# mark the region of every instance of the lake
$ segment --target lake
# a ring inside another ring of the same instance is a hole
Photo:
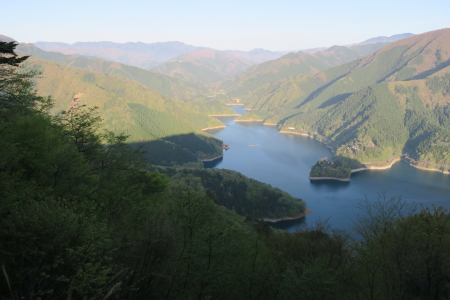
[[[218,117],[227,127],[207,131],[228,144],[230,149],[224,151],[224,158],[204,165],[208,167],[235,170],[247,176],[279,188],[289,193],[293,196],[305,200],[308,208],[313,209],[312,213],[299,220],[278,222],[274,226],[291,232],[304,221],[309,224],[313,223],[318,220],[328,220],[333,227],[343,229],[348,229],[352,228],[352,222],[361,212],[357,207],[359,203],[364,203],[365,199],[369,201],[375,201],[380,193],[385,193],[386,197],[399,196],[407,202],[422,204],[427,207],[434,205],[450,208],[450,175],[417,169],[401,161],[394,164],[392,168],[384,170],[369,170],[353,173],[350,182],[326,181],[310,182],[308,176],[312,166],[322,157],[332,157],[331,151],[323,144],[309,137],[291,134],[279,134],[275,126],[265,126],[260,122],[234,122],[235,117]],[[231,106],[237,113],[242,114],[246,112],[243,107]]]

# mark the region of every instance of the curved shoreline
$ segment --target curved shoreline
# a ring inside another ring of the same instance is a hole
[[[201,129],[203,131],[212,129],[225,128],[226,127],[224,124],[223,126],[209,127]]]
[[[245,106],[245,104],[226,104],[224,105],[231,106]]]
[[[287,217],[275,219],[267,218],[265,218],[259,219],[264,222],[269,222],[273,223],[281,221],[289,220],[293,220],[301,218],[308,214],[312,213],[312,210],[310,209],[305,209],[305,211],[297,214],[293,217]]]
[[[367,166],[362,168],[352,169],[351,168],[351,173],[368,170],[381,170],[388,169],[392,167],[392,165],[401,160],[400,158],[396,158],[398,159],[394,159],[390,164],[383,166],[378,166],[380,167],[374,166]],[[329,180],[346,181],[346,182],[350,181],[351,177],[346,178],[330,177],[308,177],[309,180]]]
[[[446,175],[450,174],[450,172],[443,170],[445,171],[443,171],[439,169],[434,168],[432,169],[416,165],[415,165],[411,163],[408,160],[404,159],[400,159],[403,161],[407,163],[411,166],[418,169],[428,171],[432,171],[439,172],[443,174],[448,174]]]
[[[261,119],[259,120],[234,120],[234,121],[239,123],[240,122],[262,122],[265,120]]]
[[[281,130],[283,131],[277,131],[280,133],[284,133],[293,134],[305,136],[311,137],[311,136],[305,133],[293,132],[289,131],[285,131]]]
[[[207,159],[201,159],[202,162],[207,161],[212,161],[220,158],[224,156],[224,154],[220,154],[222,155],[213,158]]]
[[[308,177],[309,180],[332,180],[343,181],[347,182],[350,181],[350,178],[346,178],[330,177]]]
[[[371,165],[362,168],[354,169],[351,170],[351,173],[367,170],[382,170],[391,168],[395,163],[401,160],[400,158],[395,158],[397,159],[393,159],[388,165],[382,166],[369,166]]]

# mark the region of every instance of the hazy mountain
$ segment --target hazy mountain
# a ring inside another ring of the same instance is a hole
[[[381,43],[390,43],[409,37],[415,35],[411,33],[402,33],[404,34],[399,34],[393,35],[389,37],[385,36],[374,37],[360,43],[361,44]]]
[[[0,41],[8,42],[15,41],[15,40],[9,37],[4,35],[0,35]]]
[[[242,101],[256,112],[242,118],[256,118],[280,124],[282,129],[291,128],[295,131],[309,134],[333,144],[338,153],[365,162],[385,161],[392,155],[399,156],[404,150],[415,160],[428,162],[440,167],[450,166],[450,118],[449,100],[450,92],[450,29],[443,29],[411,37],[397,41],[361,59],[311,75],[298,75],[271,83],[254,91]]]
[[[101,59],[91,59],[79,56],[71,55],[66,55],[56,52],[44,51],[31,44],[19,44],[17,50],[21,51],[39,58],[50,60],[62,64],[70,66],[83,68],[91,71],[100,72],[108,74],[120,76],[129,79],[135,80],[160,93],[169,97],[182,99],[191,98],[197,95],[207,93],[207,91],[203,86],[193,83],[188,82],[162,74],[148,71],[144,69],[115,62],[108,61]]]
[[[185,53],[158,66],[152,69],[153,71],[179,78],[186,81],[203,84],[211,84],[237,75],[248,69],[252,64],[246,60],[221,51],[204,49],[186,53]]]
[[[334,46],[324,51],[318,51],[313,54],[302,51],[295,53],[289,53],[280,58],[253,66],[248,70],[231,79],[221,82],[218,88],[228,91],[228,95],[232,97],[242,97],[262,86],[277,80],[300,74],[314,74],[334,66],[337,66],[355,59],[360,58],[381,48],[387,43],[377,43],[379,44],[357,45],[351,47],[341,46]]]
[[[237,57],[242,58],[252,63],[253,64],[259,64],[267,61],[276,59],[280,57],[289,53],[291,51],[272,51],[259,48],[250,51],[230,50],[225,50],[222,52],[228,53]]]
[[[92,42],[77,42],[72,44],[57,42],[45,42],[41,41],[33,44],[43,50],[59,52],[68,55],[81,55],[89,57],[95,57],[126,64],[146,69],[150,69],[157,66],[161,63],[174,58],[184,53],[211,48],[194,46],[175,41],[169,42],[147,43],[138,42],[118,43],[108,41]],[[292,51],[271,51],[258,48],[250,51],[230,50],[221,51],[246,60],[252,64],[256,64],[275,59],[276,59]],[[386,42],[392,42],[413,34],[399,34],[391,37],[382,37],[372,38],[360,44]],[[326,50],[326,47],[301,50],[305,52],[312,53]]]
[[[59,49],[65,48],[69,48],[71,45],[71,44],[59,42],[36,42],[38,43],[34,43],[34,45],[41,49],[45,51],[56,51]]]
[[[139,42],[117,43],[106,41],[101,42],[79,42],[72,44],[49,42],[38,42],[33,44],[46,51],[54,51],[69,55],[74,54],[93,56],[126,64],[146,69],[149,69],[165,61],[184,53],[200,49],[204,49],[204,47],[197,47],[178,42],[146,43]]]
[[[106,128],[117,133],[121,132],[129,135],[129,142],[144,146],[149,151],[148,156],[150,163],[169,166],[190,164],[201,166],[199,159],[215,157],[222,153],[221,142],[200,129],[223,125],[220,121],[200,113],[183,102],[171,99],[135,81],[116,76],[63,65],[47,60],[37,58],[32,56],[25,62],[25,68],[41,71],[42,75],[36,79],[36,87],[39,94],[44,95],[49,95],[55,100],[54,113],[83,105],[90,107],[98,106],[100,115],[104,120]]]

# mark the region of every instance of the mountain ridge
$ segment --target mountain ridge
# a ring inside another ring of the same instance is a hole
[[[409,37],[390,44],[363,58],[311,75],[299,75],[271,83],[269,88],[257,91],[242,99],[249,109],[253,109],[252,113],[241,116],[242,119],[258,117],[269,123],[278,123],[280,130],[304,133],[326,142],[336,150],[336,154],[368,163],[387,161],[393,155],[399,157],[406,152],[413,164],[427,161],[441,168],[450,164],[450,157],[444,149],[450,147],[450,124],[448,103],[446,99],[450,84],[447,80],[450,62],[450,29],[442,29]],[[432,143],[441,146],[431,147]]]

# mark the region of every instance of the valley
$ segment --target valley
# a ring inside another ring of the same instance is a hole
[[[302,299],[342,300],[415,299],[450,299],[450,69],[450,28],[445,28],[447,3],[352,2],[322,3],[222,1],[212,4],[199,1],[120,2],[110,1],[79,2],[75,5],[35,3],[7,3],[2,21],[8,24],[0,36],[0,259],[1,267],[0,300],[38,299],[279,300]]]

